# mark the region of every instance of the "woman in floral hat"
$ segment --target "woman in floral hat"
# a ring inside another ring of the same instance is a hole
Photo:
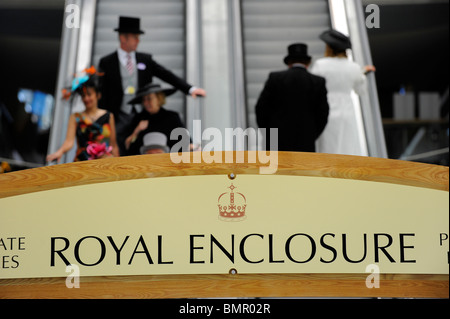
[[[98,108],[98,101],[101,95],[93,77],[96,71],[91,68],[84,71],[88,74],[75,78],[72,84],[71,92],[80,94],[82,101],[85,106],[85,110],[80,113],[75,113],[70,116],[68,126],[66,138],[61,147],[55,152],[47,156],[47,162],[59,161],[63,154],[69,151],[73,146],[75,139],[77,140],[77,151],[74,161],[81,161],[115,156],[119,156],[117,144],[113,114],[105,110]],[[65,95],[71,95],[66,92]]]

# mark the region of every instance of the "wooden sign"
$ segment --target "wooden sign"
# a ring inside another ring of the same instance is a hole
[[[27,296],[39,287],[39,294],[65,296],[99,294],[147,292],[151,298],[156,291],[164,297],[277,296],[448,296],[448,167],[372,158],[319,154],[279,152],[277,174],[258,174],[262,163],[183,163],[173,164],[168,154],[118,158],[52,166],[0,175],[0,251],[2,259],[0,270],[1,295],[14,297]],[[68,289],[65,281],[75,272],[79,282],[80,289]],[[223,287],[219,291],[194,288],[200,283]],[[330,289],[338,283],[345,283],[346,289]],[[275,288],[282,283],[290,283],[287,289]],[[408,282],[414,283],[410,289],[400,289]]]

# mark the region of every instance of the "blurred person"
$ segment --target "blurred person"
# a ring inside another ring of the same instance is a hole
[[[271,72],[259,97],[255,108],[258,126],[266,129],[266,150],[270,149],[270,139],[269,128],[278,128],[278,151],[314,152],[316,140],[322,132],[327,122],[329,107],[327,101],[327,95],[324,78],[309,73],[307,69],[312,60],[307,51],[307,45],[302,43],[295,43],[288,46],[288,54],[284,59],[284,63],[288,66],[287,70]]]
[[[328,119],[328,123],[324,131],[317,141],[317,152],[324,153],[355,155],[367,155],[361,146],[357,123],[355,108],[351,96],[352,89],[360,95],[365,93],[366,74],[375,70],[375,66],[369,65],[362,68],[356,63],[348,59],[346,50],[351,48],[351,43],[349,37],[335,30],[329,30],[324,32],[320,35],[320,39],[325,42],[326,46],[325,51],[325,57],[318,59],[311,68],[311,73],[321,76],[325,78],[328,95],[328,101],[330,108],[330,113]]]
[[[13,138],[11,132],[13,131],[13,127],[14,119],[7,108],[0,99],[0,157],[11,158],[13,153],[14,147]]]
[[[100,102],[100,107],[108,110],[114,114],[117,128],[117,138],[120,152],[123,156],[126,152],[124,143],[126,138],[126,133],[136,114],[142,110],[142,106],[129,104],[129,101],[138,89],[153,81],[153,77],[157,77],[170,84],[175,88],[194,97],[206,95],[205,89],[194,87],[158,63],[153,59],[152,55],[136,51],[140,40],[140,35],[144,34],[144,31],[140,29],[140,18],[119,16],[119,27],[113,30],[119,33],[119,48],[114,52],[101,58],[99,64],[99,70],[105,74],[101,79],[101,86],[102,99]]]
[[[141,153],[140,149],[144,142],[144,136],[150,132],[159,132],[165,135],[167,139],[167,146],[170,148],[179,141],[177,140],[170,140],[170,135],[173,129],[181,127],[185,128],[178,114],[174,111],[166,110],[163,106],[166,101],[166,97],[174,93],[177,89],[169,88],[163,88],[158,84],[154,84],[150,83],[138,91],[133,99],[128,103],[132,104],[141,103],[144,109],[135,118],[132,123],[130,133],[125,141],[125,145],[128,155],[137,155]]]
[[[158,132],[152,132],[145,134],[143,137],[143,144],[140,149],[140,153],[143,154],[158,154],[167,153],[169,152],[169,148],[167,145],[167,138],[165,134]]]
[[[77,142],[77,149],[74,161],[82,161],[115,156],[119,156],[115,133],[115,127],[114,116],[111,112],[98,108],[98,102],[101,96],[97,85],[93,77],[85,76],[75,80],[74,84],[72,87],[72,92],[80,95],[85,108],[84,112],[71,114],[69,119],[66,137],[61,147],[55,152],[47,156],[47,162],[55,161],[59,162],[63,154],[71,150],[76,138]]]

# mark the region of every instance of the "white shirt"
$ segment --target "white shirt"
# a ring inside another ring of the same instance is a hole
[[[307,66],[301,63],[296,63],[292,64],[292,67],[301,67],[306,69],[307,67]]]
[[[127,55],[130,54],[133,65],[136,66],[136,56],[135,51],[129,52],[129,53],[125,51],[119,47],[117,51],[118,53],[119,62],[124,66],[126,67],[127,65]]]
[[[117,51],[118,55],[119,62],[125,67],[127,66],[127,59],[128,61],[127,55],[130,54],[133,64],[135,67],[137,63],[136,60],[136,52],[134,51],[128,53],[119,47]],[[189,90],[189,94],[193,94],[191,93],[198,87],[192,86]]]
[[[135,70],[136,68],[136,56],[135,51],[129,52],[124,51],[124,50],[119,47],[117,51],[118,53],[118,57],[120,65],[121,63],[126,69],[127,67],[127,63],[128,59],[127,55],[129,54],[133,63],[133,66]],[[126,94],[125,93],[124,98],[122,108],[121,108],[124,113],[130,114],[133,107],[132,105],[127,104],[127,100],[131,99],[133,95],[131,93],[130,95]],[[142,107],[139,103],[133,106],[135,107],[137,113],[139,113],[142,111]]]

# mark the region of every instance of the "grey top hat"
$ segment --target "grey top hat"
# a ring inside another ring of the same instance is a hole
[[[351,42],[348,36],[345,35],[333,29],[332,29],[322,33],[319,37],[322,40],[326,43],[332,48],[336,50],[343,50],[351,48]]]
[[[169,151],[169,147],[167,145],[167,138],[165,134],[158,132],[152,132],[145,134],[143,138],[143,145],[140,149],[140,153],[145,154],[148,150],[155,149],[161,149],[166,153],[170,152]]]
[[[122,33],[144,34],[144,31],[140,30],[140,18],[119,16],[119,27],[113,30]]]
[[[290,59],[311,59],[311,57],[312,56],[308,55],[308,48],[306,44],[302,43],[294,43],[290,45],[289,45],[287,49],[288,49],[288,54],[283,60],[285,64],[288,64]]]
[[[143,97],[149,94],[154,93],[162,92],[167,96],[168,96],[176,92],[177,89],[173,88],[162,88],[159,84],[155,84],[151,83],[139,89],[138,90],[132,100],[129,101],[128,104],[140,104],[142,100],[142,96]]]

